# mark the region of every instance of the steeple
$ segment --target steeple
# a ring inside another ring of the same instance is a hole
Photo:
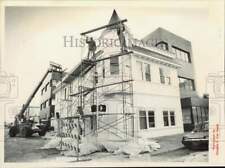
[[[116,22],[120,20],[120,19],[115,9],[114,8],[112,15],[108,24],[111,24]]]
[[[121,20],[118,15],[115,9],[114,8],[112,15],[108,24],[112,24],[116,22]],[[114,26],[112,27],[107,28],[108,30],[116,27]]]

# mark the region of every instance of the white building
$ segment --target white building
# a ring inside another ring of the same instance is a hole
[[[97,75],[94,72],[94,66],[83,63],[79,64],[64,77],[61,82],[58,83],[56,88],[53,92],[55,95],[55,112],[58,112],[61,118],[75,116],[78,114],[77,109],[81,102],[80,95],[83,95],[82,104],[84,116],[83,128],[86,135],[97,131],[99,137],[108,138],[112,139],[125,136],[130,137],[134,136],[155,137],[177,134],[183,133],[183,124],[180,100],[178,75],[177,70],[179,66],[174,59],[174,55],[166,51],[163,51],[154,47],[144,47],[127,41],[129,49],[132,53],[121,56],[114,56],[121,53],[120,48],[116,43],[112,43],[106,47],[105,45],[100,45],[96,51],[105,51],[95,59],[102,61],[97,62],[96,67]],[[118,42],[118,37],[116,29],[105,29],[99,39],[110,39],[110,41]],[[91,112],[91,105],[106,105],[106,112]],[[114,10],[110,23],[115,22],[119,18]],[[130,33],[126,30],[125,34],[127,39],[133,39]],[[56,118],[54,118],[51,123],[57,128]],[[93,83],[96,79],[94,76],[98,76],[96,85]],[[80,75],[86,71],[82,79]],[[82,87],[83,94],[80,94]]]

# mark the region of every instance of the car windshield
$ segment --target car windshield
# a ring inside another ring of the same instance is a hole
[[[204,123],[197,124],[194,129],[193,131],[195,132],[208,131],[208,122],[204,122]]]

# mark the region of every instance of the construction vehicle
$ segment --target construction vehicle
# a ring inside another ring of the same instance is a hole
[[[45,135],[47,130],[48,130],[48,125],[40,122],[36,124],[33,120],[33,119],[26,115],[25,114],[31,102],[41,86],[43,82],[48,75],[48,74],[53,72],[62,73],[62,69],[60,65],[50,62],[50,66],[44,75],[41,80],[35,88],[31,95],[29,97],[26,102],[22,107],[22,108],[19,113],[15,116],[15,120],[14,123],[9,130],[9,135],[10,137],[14,137],[18,134],[19,134],[23,137],[29,137],[33,135],[31,134],[37,133],[41,136],[43,136]]]

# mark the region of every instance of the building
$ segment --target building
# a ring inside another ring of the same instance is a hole
[[[54,117],[55,114],[54,110],[55,108],[52,102],[54,101],[55,97],[55,96],[53,93],[53,91],[57,82],[58,82],[61,80],[62,70],[61,66],[52,62],[50,64],[51,68],[51,72],[49,73],[48,73],[43,82],[40,89],[41,91],[40,108],[40,118],[43,122],[44,120],[49,121],[50,117]]]
[[[182,66],[178,71],[179,84],[180,88],[180,93],[181,101],[184,123],[184,127],[185,131],[189,131],[193,129],[194,125],[208,120],[208,98],[200,97],[197,95],[195,77],[194,62],[191,42],[162,28],[159,28],[145,37],[143,39],[147,45],[151,46],[155,46],[164,50],[174,53],[176,57],[175,58],[177,62]]]
[[[53,93],[56,97],[54,102],[56,115],[51,121],[53,126],[58,127],[57,118],[66,118],[75,116],[80,113],[84,116],[82,129],[85,135],[97,132],[98,137],[114,139],[121,137],[132,137],[136,136],[149,137],[156,137],[183,133],[183,123],[180,99],[180,94],[178,72],[180,66],[175,59],[175,54],[151,46],[147,47],[135,45],[127,42],[128,48],[128,52],[121,53],[121,46],[114,45],[110,45],[110,47],[100,46],[96,49],[102,53],[96,59],[97,65],[93,64],[85,55],[83,60],[68,73],[61,81],[57,83]],[[118,41],[117,29],[107,28],[102,33],[99,39],[110,39],[110,41]],[[115,10],[110,19],[109,24],[113,23],[120,20]],[[126,28],[125,35],[126,39],[133,38]]]

